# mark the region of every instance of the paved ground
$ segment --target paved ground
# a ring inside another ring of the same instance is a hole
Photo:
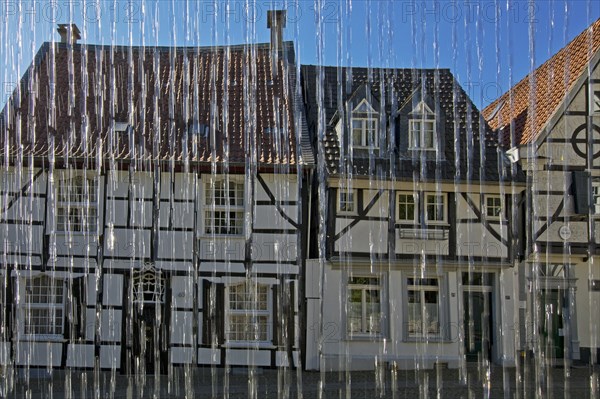
[[[481,369],[475,364],[470,364],[464,379],[459,370],[438,369],[421,371],[415,370],[406,371],[383,369],[379,372],[348,372],[340,373],[298,372],[294,370],[261,370],[231,369],[227,374],[224,369],[197,368],[186,371],[182,368],[174,368],[170,376],[161,376],[157,379],[152,376],[127,376],[105,372],[53,371],[51,378],[39,371],[32,372],[28,380],[23,373],[12,373],[2,372],[0,397],[17,398],[147,398],[243,398],[254,397],[259,399],[276,398],[408,398],[530,398],[534,397],[547,398],[574,398],[579,399],[600,397],[598,385],[600,368],[581,367],[575,368],[549,368],[547,373],[536,372],[534,364],[525,365],[519,370],[494,366],[489,369]]]

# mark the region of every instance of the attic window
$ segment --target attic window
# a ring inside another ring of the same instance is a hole
[[[378,114],[365,99],[352,111],[351,133],[352,131],[351,141],[353,148],[373,148],[378,146],[377,128],[378,124],[377,118]]]
[[[436,123],[435,114],[427,105],[424,101],[420,101],[410,114],[408,136],[409,134],[409,148],[415,150],[435,150],[437,146]]]

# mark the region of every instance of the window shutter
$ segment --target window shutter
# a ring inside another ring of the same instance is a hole
[[[224,295],[225,297],[224,288],[224,284],[216,284],[216,309],[214,309],[215,315],[216,330],[217,338],[217,342],[222,345],[225,341],[225,315],[226,313]]]
[[[279,317],[285,313],[283,312],[279,313],[280,299],[280,288],[277,284],[272,286],[273,304],[272,309],[273,331],[273,345],[279,346],[283,343],[281,338],[283,337],[282,330],[282,317]]]
[[[65,339],[70,339],[75,340],[83,338],[85,335],[85,316],[84,293],[84,277],[78,277],[72,279],[67,286],[66,304],[64,324],[64,335]]]
[[[287,292],[288,294],[286,297],[287,300],[285,312],[286,310],[285,316],[287,320],[287,346],[290,351],[294,347],[295,339],[295,319],[294,315],[295,311],[294,301],[295,297],[295,283],[292,281],[287,284],[288,288]]]
[[[203,282],[203,318],[202,339],[202,343],[209,346],[212,345],[213,334],[216,334],[216,344],[222,344],[225,340],[225,315],[226,311],[224,307],[224,284],[215,284],[205,280]],[[211,290],[215,290],[216,298],[214,306],[211,307],[210,298]]]
[[[202,330],[202,343],[205,345],[211,345],[212,337],[212,319],[214,316],[214,309],[210,305],[210,296],[211,282],[207,280],[203,280],[202,285],[203,304],[202,313],[203,317]]]
[[[588,180],[588,173],[584,171],[574,171],[572,174],[572,184],[573,192],[575,199],[575,214],[588,214],[589,210],[590,202],[589,198],[590,196]]]

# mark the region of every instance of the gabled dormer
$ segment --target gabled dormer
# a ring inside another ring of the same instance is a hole
[[[333,117],[338,119],[335,126],[336,131],[340,145],[348,149],[352,148],[355,153],[365,150],[378,150],[381,144],[379,134],[380,106],[379,102],[371,93],[367,85],[363,84],[350,96],[345,105],[346,118],[341,118],[338,112]],[[348,133],[342,136],[342,124],[346,122],[347,129],[343,129]]]
[[[435,157],[438,151],[443,159],[443,150],[445,146],[444,127],[444,114],[435,106],[434,99],[418,90],[402,105],[398,111],[399,141],[399,152],[408,156],[419,155]]]

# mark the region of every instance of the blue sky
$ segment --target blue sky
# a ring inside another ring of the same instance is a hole
[[[33,1],[3,0],[0,4],[0,59],[5,61],[0,70],[3,103],[43,42],[58,39],[56,23],[75,22],[83,32],[83,43],[201,46],[265,42],[270,39],[266,25],[267,9],[284,8],[288,10],[288,21],[284,38],[296,42],[299,63],[313,64],[411,68],[450,68],[479,108],[486,105],[557,51],[600,16],[600,2],[588,0],[555,0],[533,1],[509,0],[424,1],[410,0],[357,0],[341,3],[336,0],[296,1],[245,0],[241,1],[160,0],[156,1],[97,0],[89,1],[79,0]]]

